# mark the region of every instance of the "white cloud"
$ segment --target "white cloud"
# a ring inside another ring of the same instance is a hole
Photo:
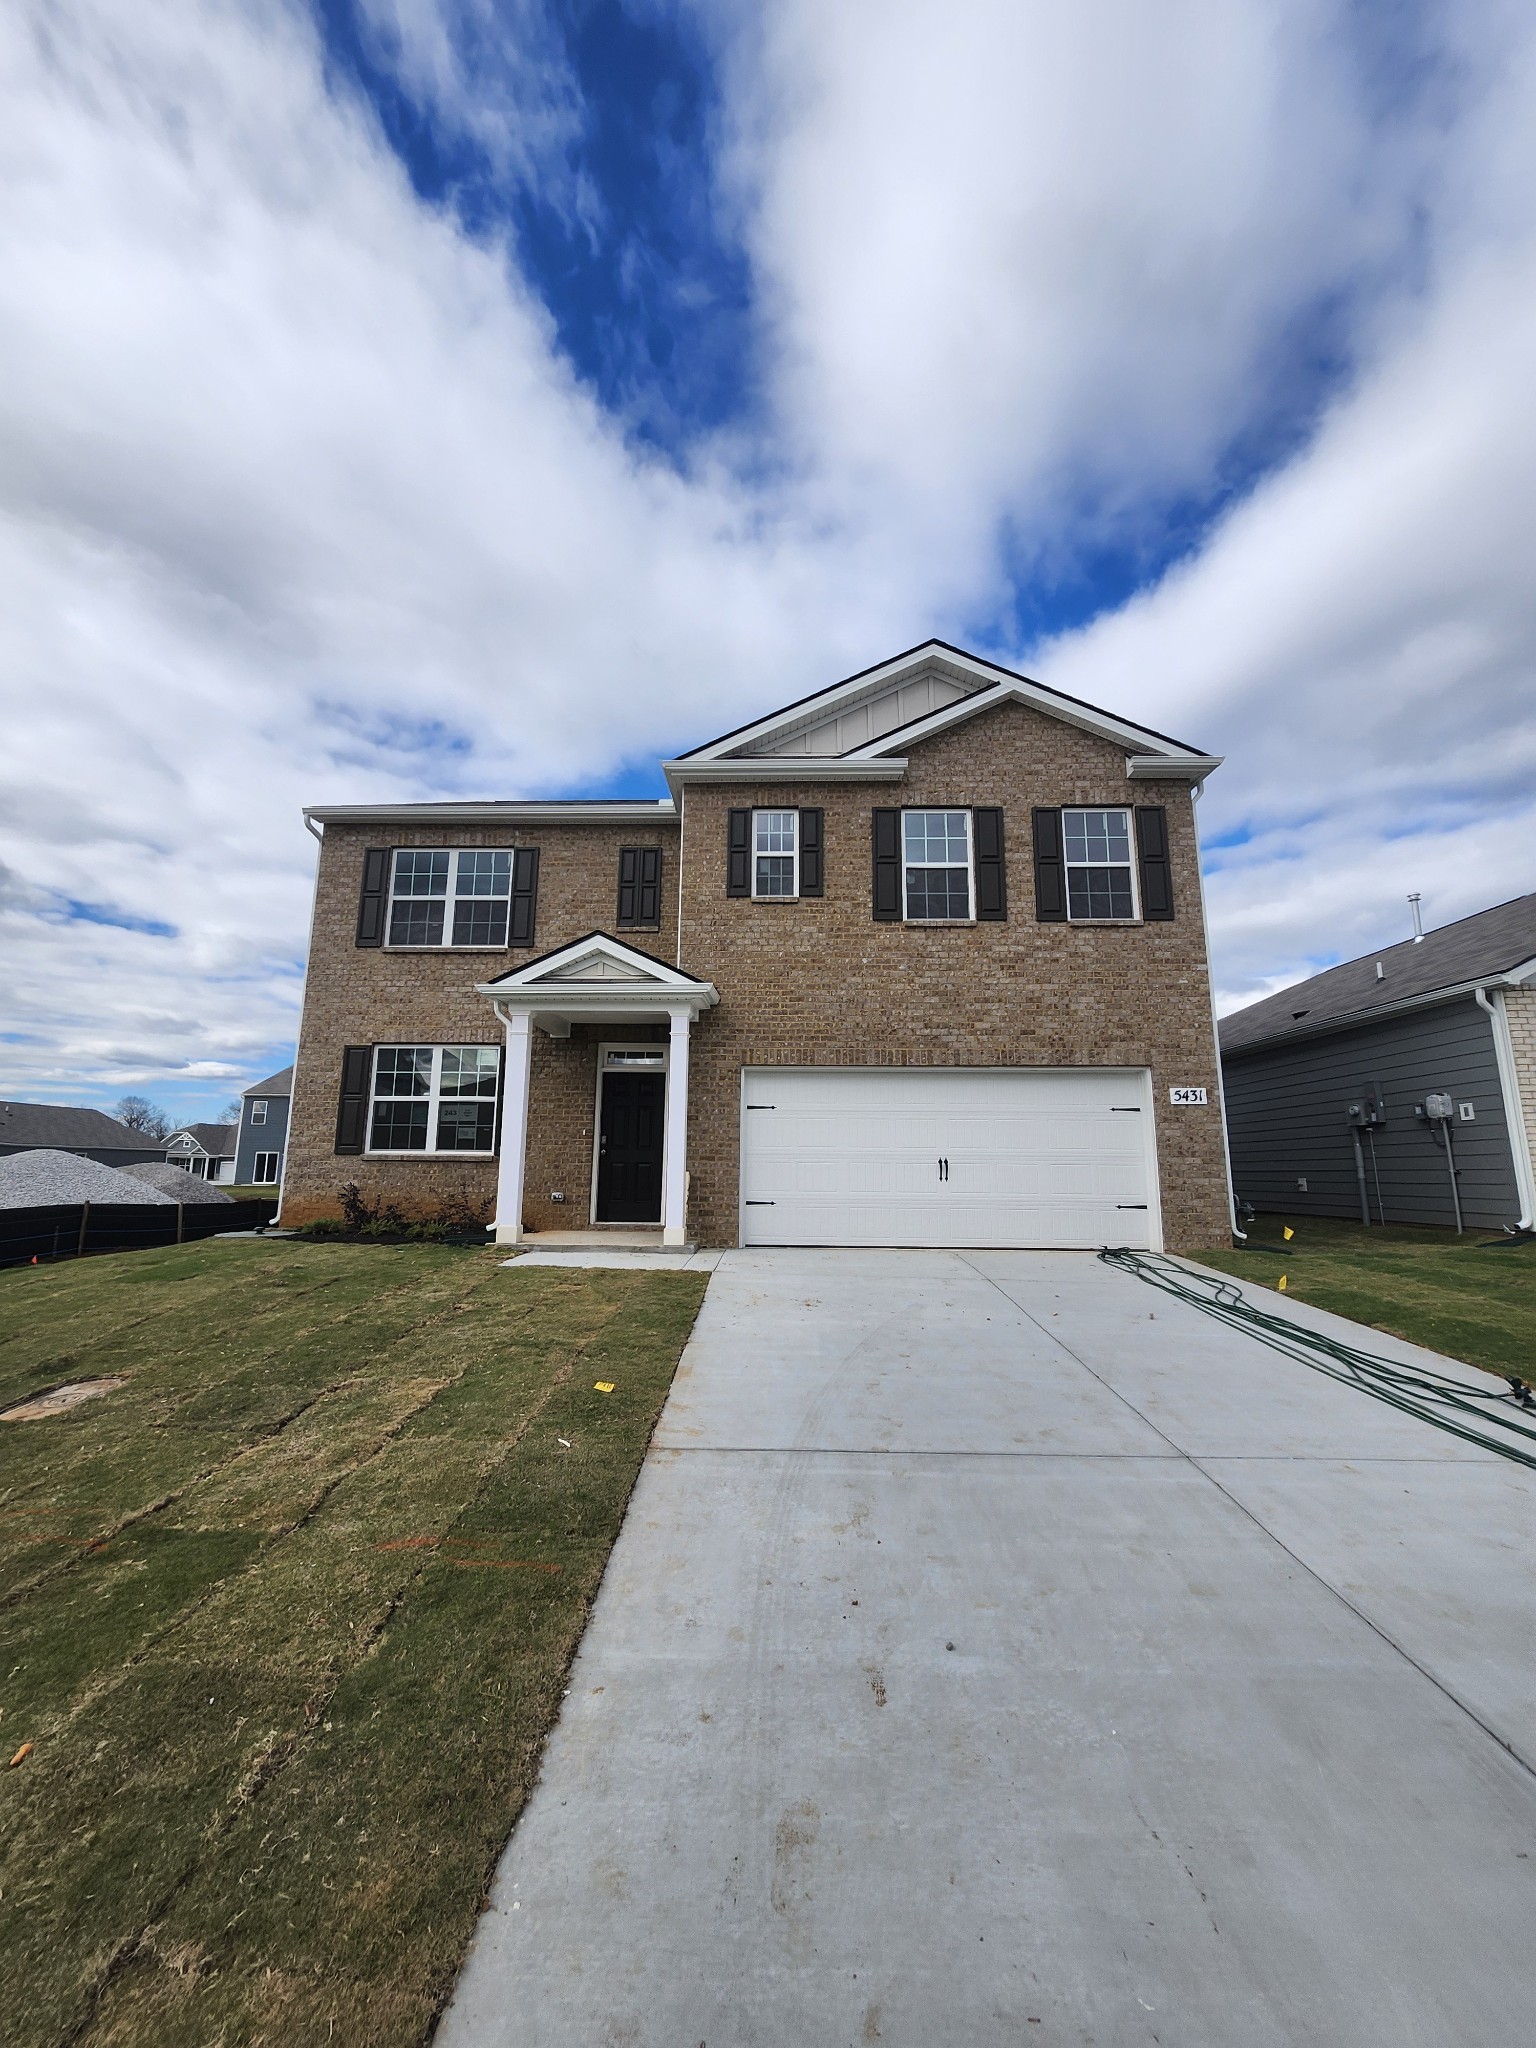
[[[1207,830],[1247,820],[1254,837],[1223,856],[1211,893],[1227,986],[1256,987],[1312,953],[1369,943],[1407,885],[1458,909],[1528,886],[1530,429],[1530,81],[1508,23],[1457,56],[1449,99],[1385,99],[1324,1],[1173,8],[781,2],[754,20],[711,14],[726,79],[722,164],[760,284],[769,414],[675,469],[634,449],[574,379],[510,253],[421,204],[360,105],[328,88],[312,28],[297,9],[33,0],[0,25],[10,111],[2,158],[8,260],[0,271],[0,660],[8,699],[0,910],[10,1001],[1,1089],[54,1096],[275,1066],[292,1037],[312,859],[301,804],[440,792],[512,795],[594,780],[1006,603],[1005,559],[1045,563],[1085,504],[1123,541],[1173,498],[1219,484],[1234,438],[1270,412],[1289,333],[1332,294],[1358,363],[1316,437],[1157,592],[1034,661],[1043,677],[1232,754],[1206,799]],[[548,168],[573,117],[569,81],[540,37],[487,65],[488,10],[469,10],[482,62],[465,61],[464,10],[373,0],[380,56],[522,176]],[[71,900],[140,928],[71,919]]]

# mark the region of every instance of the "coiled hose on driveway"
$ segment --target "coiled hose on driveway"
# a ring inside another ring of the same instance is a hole
[[[1191,1270],[1161,1255],[1107,1247],[1098,1254],[1100,1260],[1252,1337],[1289,1358],[1485,1450],[1536,1470],[1536,1428],[1520,1417],[1534,1408],[1531,1392],[1521,1380],[1511,1377],[1507,1389],[1496,1393],[1436,1373],[1394,1362],[1252,1304],[1235,1282]]]

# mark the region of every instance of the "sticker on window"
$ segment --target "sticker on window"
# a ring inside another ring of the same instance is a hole
[[[1206,1087],[1186,1086],[1170,1088],[1169,1095],[1171,1104],[1178,1106],[1205,1105],[1208,1099]]]

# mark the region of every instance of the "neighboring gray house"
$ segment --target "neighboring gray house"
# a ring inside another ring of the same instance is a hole
[[[1456,1198],[1466,1227],[1532,1226],[1536,1195],[1531,1159],[1536,1148],[1536,897],[1533,893],[1326,971],[1223,1019],[1219,1031],[1235,1195],[1258,1210],[1441,1225],[1454,1223]]]
[[[112,1168],[164,1159],[164,1141],[152,1139],[96,1109],[47,1104],[8,1101],[0,1102],[0,1156],[45,1149],[90,1158]]]
[[[235,1157],[234,1180],[241,1185],[276,1186],[280,1183],[286,1143],[293,1072],[291,1065],[244,1091]]]
[[[196,1177],[216,1182],[234,1181],[235,1153],[237,1126],[233,1124],[193,1123],[172,1133],[158,1154],[165,1162],[188,1170]]]

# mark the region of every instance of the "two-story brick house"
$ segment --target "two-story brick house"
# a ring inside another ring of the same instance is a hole
[[[283,1199],[285,1222],[334,1213],[344,1181],[412,1213],[459,1191],[483,1202],[498,1241],[569,1227],[654,1225],[665,1243],[997,1246],[1202,1245],[1225,1239],[1230,1218],[1193,795],[1218,760],[938,642],[931,642],[663,765],[673,796],[660,802],[502,802],[318,807],[306,814],[323,835]]]

